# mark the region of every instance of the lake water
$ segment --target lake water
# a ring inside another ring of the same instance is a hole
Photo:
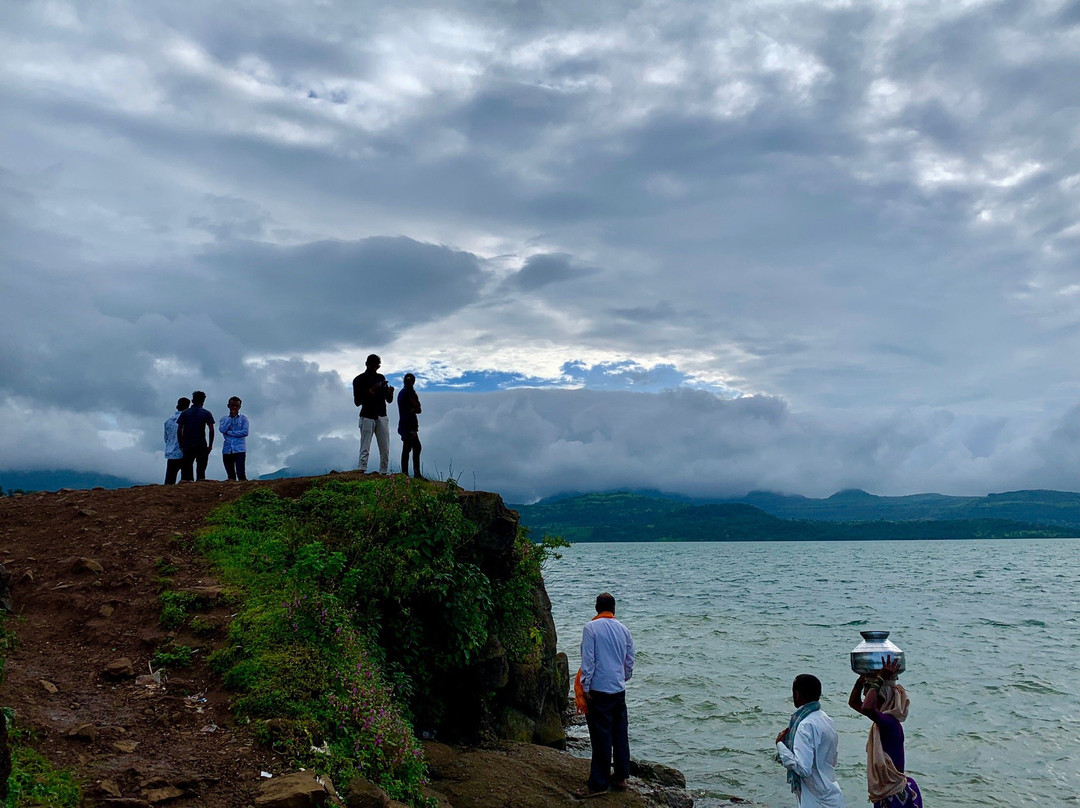
[[[900,677],[912,700],[906,727],[907,771],[918,780],[928,807],[1080,805],[1080,540],[1013,541],[613,544],[576,544],[544,568],[561,647],[577,670],[581,627],[592,616],[596,593],[607,590],[616,595],[618,617],[632,630],[638,650],[635,674],[628,686],[632,754],[682,769],[699,805],[715,804],[720,795],[735,795],[778,808],[794,804],[772,742],[791,714],[790,683],[796,673],[813,672],[823,683],[822,707],[835,719],[840,738],[838,777],[849,806],[866,805],[864,748],[870,722],[846,706],[853,679],[847,656],[865,629],[886,629],[907,655],[907,671]]]

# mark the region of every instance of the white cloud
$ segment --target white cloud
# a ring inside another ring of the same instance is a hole
[[[156,477],[156,429],[177,396],[198,384],[254,390],[251,407],[273,434],[252,459],[263,469],[295,459],[314,467],[352,452],[337,389],[371,351],[434,380],[513,378],[579,389],[461,400],[429,424],[436,447],[452,445],[459,462],[518,491],[613,485],[754,487],[1007,488],[1027,482],[1072,487],[1072,467],[1047,437],[1080,396],[1068,383],[1080,341],[1074,294],[1080,197],[1074,77],[1080,65],[1078,16],[1065,5],[930,2],[691,4],[426,2],[299,6],[269,2],[254,16],[242,8],[195,0],[189,3],[20,3],[0,7],[0,334],[0,405],[15,407],[5,464],[36,462],[18,448],[27,433],[59,464],[69,441],[42,436],[21,412],[65,414],[96,437],[90,454],[71,449],[68,466],[95,461]],[[759,396],[714,407],[722,425],[701,421],[689,404],[696,392],[619,399],[589,388],[644,381]],[[643,441],[622,413],[662,422],[665,407],[679,415],[657,441]],[[783,403],[771,421],[745,415],[765,401]],[[678,459],[697,444],[708,458]]]

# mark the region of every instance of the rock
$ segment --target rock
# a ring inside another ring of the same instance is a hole
[[[127,678],[133,678],[136,676],[131,660],[125,657],[114,660],[109,663],[102,672],[103,676],[109,679],[116,680]]]
[[[347,784],[343,791],[343,797],[345,804],[348,808],[389,808],[390,798],[382,788],[361,777],[357,776]]]
[[[532,742],[540,745],[553,747],[559,749],[565,748],[566,742],[566,736],[562,721],[562,714],[551,704],[545,706],[544,712],[534,725]]]
[[[565,711],[569,705],[569,693],[571,689],[571,680],[568,657],[565,653],[561,652],[554,657],[554,663],[557,676],[558,688],[558,692],[565,694],[563,699],[555,701],[561,713]]]
[[[689,793],[684,789],[668,786],[656,786],[649,789],[648,793],[642,794],[648,803],[659,808],[693,808],[694,802]]]
[[[112,744],[113,748],[117,751],[127,754],[133,753],[139,745],[139,742],[128,740],[120,740],[122,741],[117,741]]]
[[[143,796],[150,804],[160,804],[184,797],[186,792],[173,786],[165,786],[163,787],[148,789],[143,792]]]
[[[321,806],[327,803],[330,794],[312,773],[302,772],[274,778],[261,783],[255,799],[255,807],[260,808],[309,808],[309,806]]]
[[[66,734],[69,737],[86,741],[92,741],[96,739],[97,735],[97,731],[95,727],[92,723],[82,723],[68,730]]]
[[[434,800],[435,804],[435,808],[453,808],[448,797],[444,794],[427,786],[421,788],[421,794],[430,801]]]
[[[46,680],[39,680],[39,683],[46,692],[50,694],[56,694],[58,690],[57,686],[53,683]]]
[[[88,508],[81,508],[76,512],[81,516],[88,517],[92,517],[96,515],[96,511]]]
[[[504,739],[524,743],[531,742],[535,727],[535,721],[521,711],[511,706],[503,710],[497,727],[500,737]]]
[[[98,782],[98,791],[108,797],[118,798],[122,796],[122,793],[118,785],[114,780],[105,779]]]
[[[106,603],[101,606],[98,611],[99,616],[104,617],[111,617],[115,610],[115,606],[110,603]]]
[[[95,574],[100,574],[104,572],[103,566],[96,560],[88,558],[79,558],[74,562],[73,569],[74,572],[87,572]]]
[[[654,762],[632,758],[630,765],[630,774],[651,783],[685,790],[686,782],[685,776],[679,770]]]

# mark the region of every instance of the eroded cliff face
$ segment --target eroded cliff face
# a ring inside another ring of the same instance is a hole
[[[551,602],[541,579],[529,595],[532,623],[539,635],[536,649],[523,660],[510,661],[501,637],[490,637],[481,659],[447,685],[455,695],[442,732],[451,740],[474,741],[495,737],[562,748],[566,745],[562,719],[568,706],[569,674],[566,655],[558,652],[556,631],[551,611]],[[509,579],[517,562],[515,545],[519,524],[518,513],[507,508],[499,496],[493,493],[461,491],[460,500],[463,513],[478,529],[472,552],[474,562],[493,582]]]

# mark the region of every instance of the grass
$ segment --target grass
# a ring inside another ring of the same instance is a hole
[[[17,729],[10,734],[13,770],[8,782],[9,795],[0,804],[4,808],[28,808],[33,805],[47,808],[75,808],[82,803],[82,790],[75,776],[70,770],[54,768],[45,757],[32,748],[31,743],[34,738],[29,732]]]
[[[177,645],[158,650],[153,657],[151,664],[155,670],[163,668],[172,669],[180,669],[191,668],[197,650],[185,645]]]

